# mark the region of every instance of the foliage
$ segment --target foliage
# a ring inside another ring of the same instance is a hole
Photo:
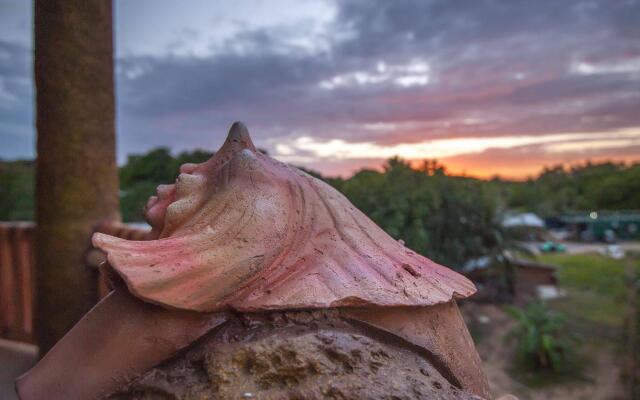
[[[558,213],[580,210],[603,210],[640,209],[640,162],[627,166],[620,163],[607,162],[596,164],[588,162],[582,165],[575,165],[569,168],[558,166],[545,168],[539,177],[522,182],[505,182],[501,181],[493,182],[503,189],[509,207],[535,212],[543,216],[552,216]]]
[[[121,193],[120,199],[123,221],[140,221],[144,220],[142,209],[148,198],[155,193],[155,189],[159,185],[173,182],[177,177],[180,165],[184,163],[200,163],[211,157],[212,153],[201,150],[197,150],[190,152],[183,152],[173,157],[168,148],[157,148],[143,155],[130,155],[126,165],[119,170]]]
[[[34,170],[32,161],[0,162],[0,220],[34,220]]]
[[[640,262],[636,259],[624,259],[620,260],[593,253],[585,254],[547,254],[538,256],[542,262],[559,266],[557,274],[560,286],[567,291],[567,296],[554,302],[554,307],[567,313],[571,319],[593,334],[605,335],[612,338],[616,336],[622,328],[624,312],[626,305],[626,287],[625,266],[626,262],[634,262],[640,274]]]
[[[543,303],[533,302],[523,309],[515,307],[507,307],[508,314],[516,320],[516,326],[509,332],[507,339],[516,341],[516,357],[520,366],[533,371],[548,370],[555,372],[566,372],[572,365],[574,354],[573,347],[577,341],[577,337],[568,330],[565,323],[565,317],[561,314],[546,307]]]
[[[394,238],[403,240],[408,247],[441,263],[456,268],[461,267],[466,260],[492,253],[503,245],[504,237],[496,217],[496,206],[493,198],[479,181],[470,179],[447,176],[443,167],[435,161],[427,161],[418,169],[411,168],[409,164],[397,158],[392,158],[384,165],[384,171],[363,170],[347,180],[336,179],[328,181]]]

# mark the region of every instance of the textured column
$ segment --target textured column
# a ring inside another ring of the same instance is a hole
[[[90,233],[99,222],[118,219],[118,179],[115,152],[115,123],[112,15],[112,3],[107,0],[35,0],[35,72],[37,120],[37,229],[36,272],[37,288],[36,331],[42,355],[94,305],[97,299],[96,272],[85,267],[84,256],[90,245]]]

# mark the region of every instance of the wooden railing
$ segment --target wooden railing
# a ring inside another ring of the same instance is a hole
[[[35,227],[34,223],[20,222],[14,222],[10,223],[0,222],[0,337],[15,340],[32,342],[33,332],[34,280],[34,259],[33,255]]]
[[[35,224],[31,222],[0,222],[0,338],[34,343],[34,308],[36,300],[35,279],[36,274],[34,258],[35,242]],[[148,231],[142,228],[129,226],[125,224],[116,223],[98,227],[98,231],[131,240],[146,240],[148,236]],[[95,267],[104,259],[104,255],[97,249],[91,249],[87,254],[86,264],[88,268]],[[108,292],[107,287],[97,274],[99,293],[96,302]]]

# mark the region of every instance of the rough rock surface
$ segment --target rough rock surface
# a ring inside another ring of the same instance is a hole
[[[245,398],[266,399],[480,399],[455,386],[445,379],[419,348],[389,334],[355,326],[340,317],[339,310],[237,315],[177,356],[137,378],[108,398],[114,400],[153,399],[241,399]]]

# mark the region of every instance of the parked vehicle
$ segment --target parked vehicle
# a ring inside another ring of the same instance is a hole
[[[567,249],[565,245],[557,242],[551,241],[547,241],[540,244],[539,249],[540,251],[545,253],[552,252],[566,252]]]

